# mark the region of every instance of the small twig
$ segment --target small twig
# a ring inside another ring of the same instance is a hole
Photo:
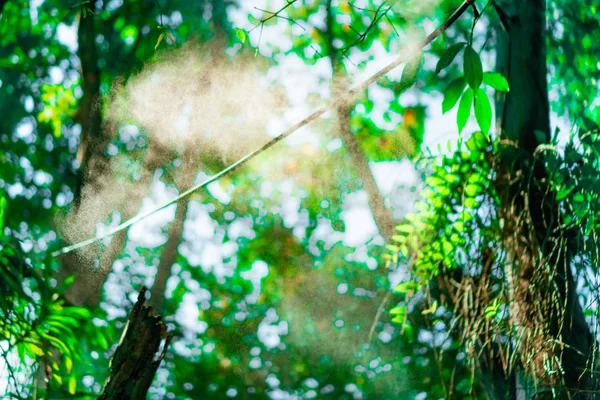
[[[269,21],[274,18],[282,18],[297,24],[296,22],[288,18],[284,17],[283,18],[280,14],[283,12],[289,7],[294,4],[297,0],[292,0],[288,2],[283,6],[283,7],[278,10],[274,12],[263,10],[257,7],[253,7],[257,10],[271,14],[270,15],[270,16],[261,20],[260,22],[249,31],[247,32],[249,33],[251,32],[259,26],[263,27],[265,23]]]
[[[346,53],[353,47],[365,39],[368,34],[378,23],[382,18],[387,17],[388,12],[392,9],[392,5],[388,6],[381,14],[380,11],[386,4],[385,0],[377,9],[374,16],[372,21],[367,27],[364,32],[360,33],[350,25],[349,26],[353,31],[357,33],[358,37],[354,42],[340,50],[340,52],[346,59]]]
[[[356,6],[353,2],[348,1],[347,4],[351,6],[353,8],[360,11],[365,11],[375,13],[378,11],[376,10],[370,9]]]
[[[301,29],[306,30],[306,28],[298,23],[293,19],[279,14],[292,3],[289,3],[287,6],[276,12],[274,12],[266,10],[256,7],[253,8],[257,10],[266,13],[271,14],[271,16],[266,19],[261,21],[261,25],[265,23],[269,20],[273,18],[278,18],[286,20],[290,22],[295,25],[299,26]]]
[[[367,341],[367,343],[371,343],[372,339],[376,326],[379,321],[379,320],[387,302],[391,296],[392,292],[388,291],[382,301],[378,308],[373,322],[370,329]]]
[[[84,5],[92,2],[92,0],[84,0],[86,1],[82,1],[74,5],[69,7],[69,9],[74,9]],[[1,3],[2,0],[0,0]]]
[[[159,0],[155,0],[156,3],[158,8],[159,16],[159,22],[161,27],[163,27],[164,26],[163,21],[163,15],[161,6],[159,2]]]
[[[387,14],[385,16],[386,19],[390,24],[392,28],[398,37],[400,37],[400,35],[395,26]]]
[[[322,58],[325,56],[320,52],[311,44],[310,47],[311,48],[320,56],[317,58]]]
[[[255,7],[253,8],[259,11],[270,14],[268,17],[261,20],[253,28],[248,31],[249,34],[257,28],[260,27],[259,39],[256,48],[257,54],[261,43],[263,30],[266,23],[274,18],[280,18],[288,21],[295,25],[299,26],[302,30],[307,30],[302,26],[293,19],[280,14],[297,1],[298,0],[290,0],[283,7],[278,10],[274,12]]]

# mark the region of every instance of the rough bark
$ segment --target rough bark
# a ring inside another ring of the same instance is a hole
[[[556,296],[558,306],[564,313],[550,313],[548,307],[544,316],[549,334],[563,344],[560,353],[564,374],[559,391],[563,397],[588,398],[588,394],[577,391],[589,389],[589,376],[585,372],[588,360],[592,353],[593,340],[577,297],[576,286],[570,266],[572,253],[568,248],[556,252],[556,246],[565,245],[558,228],[561,212],[554,197],[548,190],[548,174],[543,164],[534,154],[537,146],[550,140],[549,108],[546,57],[546,29],[545,0],[496,0],[494,4],[505,31],[498,30],[497,70],[508,78],[511,91],[497,100],[498,130],[502,139],[513,144],[507,146],[500,152],[499,183],[498,189],[505,209],[513,215],[526,215],[529,222],[526,227],[514,235],[531,241],[522,247],[514,277],[512,313],[516,315],[514,323],[526,325],[526,309],[531,307],[531,303],[544,302],[545,298],[530,298],[532,278],[549,270],[554,272],[551,276],[547,293]],[[496,390],[492,390],[496,399],[514,398],[519,399],[540,398],[545,395],[530,388],[533,384],[543,386],[549,382],[526,376],[521,366],[509,377],[497,371],[487,371]],[[535,259],[538,250],[546,264],[523,261]],[[510,176],[515,177],[515,173],[521,173],[516,184],[501,177]],[[544,271],[534,270],[543,267]]]
[[[172,334],[167,334],[165,325],[161,320],[161,316],[153,316],[151,307],[144,306],[145,287],[143,287],[138,295],[138,299],[131,312],[120,342],[110,363],[108,377],[99,400],[118,400],[127,399],[131,400],[146,399],[148,391],[157,370],[164,356],[172,338]],[[164,347],[160,355],[156,357],[163,339],[165,340]]]

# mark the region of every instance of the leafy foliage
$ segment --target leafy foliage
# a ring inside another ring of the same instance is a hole
[[[457,150],[449,156],[441,156],[440,161],[433,161],[432,172],[425,181],[426,187],[421,192],[421,198],[414,207],[419,211],[405,216],[407,222],[397,227],[399,234],[393,237],[394,244],[387,247],[392,252],[388,257],[394,264],[403,261],[410,265],[411,280],[399,284],[393,291],[405,295],[404,305],[389,311],[395,315],[394,321],[402,324],[406,322],[408,300],[418,291],[426,290],[434,278],[443,271],[449,271],[464,267],[476,248],[479,236],[485,234],[478,229],[483,226],[498,224],[487,220],[479,213],[480,207],[497,205],[498,199],[493,187],[493,177],[490,163],[492,148],[489,136],[477,131],[465,142],[458,140]]]
[[[70,394],[75,394],[77,382],[72,372],[74,363],[81,362],[81,350],[77,337],[82,327],[91,317],[90,311],[81,307],[66,307],[55,288],[48,285],[48,280],[41,275],[43,270],[26,260],[19,244],[6,235],[1,235],[0,240],[0,290],[2,294],[0,301],[0,337],[7,342],[2,349],[0,355],[5,366],[9,371],[9,383],[15,390],[19,391],[18,375],[35,363],[46,366],[45,374],[49,384],[63,385],[63,376],[69,381],[65,383]],[[4,217],[5,203],[3,195],[0,199],[0,216]],[[16,364],[11,359],[16,355],[21,362]],[[18,392],[12,392],[17,397]]]
[[[108,118],[119,85],[126,85],[145,65],[160,62],[191,43],[215,40],[235,63],[248,53],[265,64],[265,77],[279,76],[266,71],[291,60],[314,67],[317,83],[313,88],[301,79],[291,83],[311,107],[373,67],[383,52],[395,55],[408,37],[419,36],[423,19],[443,19],[460,2],[447,0],[425,10],[417,2],[351,1],[268,2],[265,11],[232,1],[61,2],[49,0],[40,3],[7,2],[0,27],[0,106],[7,111],[0,122],[0,282],[0,353],[8,372],[8,390],[15,396],[94,398],[100,391],[111,353],[125,322],[124,312],[138,286],[152,282],[168,251],[174,252],[166,282],[164,318],[176,335],[150,393],[157,398],[408,398],[486,398],[478,386],[476,358],[484,346],[478,340],[484,333],[493,338],[485,344],[503,351],[512,349],[510,318],[511,300],[505,293],[510,249],[507,232],[528,224],[525,217],[507,218],[497,187],[505,178],[497,170],[499,154],[512,144],[499,141],[493,125],[492,89],[499,99],[510,90],[506,77],[484,69],[494,52],[495,16],[463,18],[427,49],[348,106],[347,130],[357,145],[351,148],[333,117],[314,122],[303,143],[289,143],[189,199],[180,221],[162,220],[143,232],[157,241],[148,244],[131,232],[115,250],[117,237],[98,246],[100,256],[82,257],[81,269],[96,272],[101,261],[111,267],[99,304],[86,308],[66,304],[63,295],[72,279],[59,286],[55,278],[64,279],[64,260],[48,257],[48,252],[80,238],[66,237],[58,226],[81,199],[78,189],[87,144],[102,161],[103,172],[116,178],[101,183],[115,195],[138,196],[127,184],[135,183],[141,194],[126,212],[115,212],[104,221],[86,221],[96,233],[172,191],[182,191],[180,176],[203,177],[225,167],[218,155],[161,145],[130,115],[118,123],[106,120],[95,143],[83,136],[82,92],[85,82],[99,82],[99,92],[92,109]],[[574,264],[586,289],[583,296],[592,303],[595,285],[586,273],[597,269],[599,131],[597,109],[590,109],[579,122],[579,132],[562,148],[557,138],[536,150],[535,166],[543,165],[551,183],[548,197],[559,211],[560,230],[577,248]],[[556,12],[563,18],[550,37],[551,84],[559,90],[554,109],[575,114],[595,101],[596,55],[593,51],[598,14],[594,6],[556,0],[548,2],[551,26]],[[364,244],[352,245],[345,236],[352,221],[347,215],[364,185],[354,151],[370,173],[387,165],[408,165],[408,158],[420,156],[425,186],[412,212],[404,216],[410,201],[395,198],[403,187],[391,187],[391,171],[376,181],[389,195],[378,194],[383,205],[392,200],[394,216],[403,218],[386,254],[396,271],[375,268],[384,250],[376,234]],[[431,132],[425,130],[432,107],[427,94],[443,90],[442,113],[456,110],[457,131],[464,132],[473,115],[480,131],[448,142],[448,154],[420,154]],[[98,76],[81,76],[79,58],[87,49],[69,41],[82,18],[92,18]],[[406,267],[411,276],[393,287],[395,303],[387,314],[388,287]],[[543,364],[549,374],[559,375],[560,364],[551,359]],[[179,221],[183,229],[172,241],[170,236]],[[540,278],[531,285],[541,289],[549,282]],[[597,311],[587,309],[588,319],[597,318]],[[535,266],[550,264],[540,257]],[[481,12],[487,2],[475,2]],[[531,133],[545,140],[546,132]],[[446,287],[452,280],[462,285]]]

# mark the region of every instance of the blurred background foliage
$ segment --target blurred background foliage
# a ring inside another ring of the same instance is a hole
[[[388,308],[402,300],[400,296],[385,297],[403,276],[403,266],[386,270],[382,257],[391,230],[410,210],[427,171],[417,172],[410,160],[452,128],[430,122],[441,115],[440,95],[461,69],[454,63],[436,76],[435,63],[450,44],[468,40],[472,19],[464,17],[425,51],[423,67],[413,87],[402,87],[400,73],[392,73],[347,109],[322,119],[296,135],[306,138],[286,141],[206,190],[194,194],[136,231],[118,235],[85,253],[55,258],[51,251],[107,229],[223,168],[230,159],[191,144],[165,145],[133,117],[111,118],[119,91],[147,67],[169,60],[179,49],[210,49],[208,59],[226,59],[235,66],[250,57],[259,61],[262,75],[271,76],[269,86],[284,93],[286,108],[298,107],[275,126],[296,122],[303,101],[315,106],[382,63],[407,43],[414,42],[440,23],[461,2],[445,0],[427,8],[412,1],[393,6],[381,1],[286,1],[164,0],[32,1],[8,0],[0,18],[0,252],[1,289],[0,308],[0,391],[16,398],[96,398],[108,373],[108,363],[141,284],[152,288],[150,302],[176,335],[156,376],[150,398],[196,399],[254,398],[417,399],[448,397],[444,381],[452,381],[455,398],[482,398],[463,350],[446,332],[452,315],[413,314],[410,330],[392,323]],[[575,113],[582,98],[590,110],[597,94],[587,82],[595,69],[593,28],[598,26],[597,9],[556,0],[549,2],[548,15],[561,14],[562,30],[582,33],[550,36],[551,82],[558,86],[553,106],[560,115]],[[493,29],[475,29],[474,39],[487,70],[493,65]],[[69,229],[70,216],[81,212],[75,221],[90,224],[89,230]],[[114,208],[103,214],[82,212],[105,203]],[[309,72],[289,82],[287,67]],[[481,23],[487,27],[497,22],[493,13]]]

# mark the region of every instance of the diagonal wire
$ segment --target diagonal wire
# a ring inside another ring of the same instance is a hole
[[[62,248],[52,253],[53,258],[79,249],[95,243],[113,235],[150,216],[162,210],[195,192],[218,180],[246,163],[258,155],[313,121],[319,118],[329,110],[353,98],[393,70],[413,57],[450,27],[469,7],[473,0],[465,0],[442,25],[432,32],[421,42],[383,68],[351,90],[345,95],[335,97],[326,104],[299,122],[295,124],[263,145],[209,178],[187,190],[171,200],[150,211],[138,215],[124,222],[108,232]]]

